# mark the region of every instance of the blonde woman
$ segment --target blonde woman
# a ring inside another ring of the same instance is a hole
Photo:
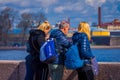
[[[82,59],[87,60],[85,64],[89,64],[90,63],[89,60],[94,57],[94,56],[91,51],[90,44],[89,40],[91,39],[90,32],[90,27],[88,23],[86,22],[80,22],[80,24],[78,26],[78,31],[77,32],[73,34],[72,41],[73,39],[73,43],[74,45],[77,41],[78,43],[79,55]],[[94,80],[94,77],[92,69],[90,66],[84,66],[81,68],[77,69],[78,75],[78,80]]]
[[[46,37],[51,29],[51,26],[48,21],[43,22],[37,29],[35,29],[30,31],[30,34],[28,42],[29,43],[30,51],[29,49],[29,54],[26,58],[26,75],[25,80],[48,80],[48,64],[40,62],[39,58],[39,54],[40,48],[45,41]]]

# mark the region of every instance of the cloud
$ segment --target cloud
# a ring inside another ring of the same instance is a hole
[[[32,3],[28,1],[24,1],[22,2],[21,0],[20,6],[25,7],[32,5],[30,4]]]
[[[77,3],[77,1],[73,3],[74,2],[67,1],[69,2],[65,2],[65,4],[61,4],[60,6],[60,4],[54,8],[54,11],[58,13],[61,13],[65,11],[79,11],[83,10],[84,5],[83,7],[84,4],[80,2],[82,1],[78,1]]]
[[[49,7],[49,6],[54,4],[57,3],[57,0],[37,0],[37,1],[42,3],[40,4],[44,7]]]
[[[31,12],[31,9],[22,9],[24,10],[20,10],[20,14],[24,13]]]
[[[85,0],[86,4],[87,4],[95,8],[102,5],[102,4],[106,2],[106,0]]]
[[[30,12],[37,12],[41,11],[45,13],[46,13],[46,14],[51,21],[51,16],[56,20],[52,22],[58,21],[56,19],[60,20],[61,19],[65,18],[67,15],[67,17],[71,17],[71,21],[75,23],[76,22],[81,20],[90,21],[89,17],[90,18],[94,18],[94,22],[97,18],[97,14],[98,14],[97,10],[98,6],[101,6],[101,10],[103,11],[102,14],[103,15],[106,15],[106,20],[109,18],[111,19],[112,16],[114,16],[120,13],[120,0],[0,0],[0,10],[4,9],[6,7],[10,7],[19,11],[21,12],[19,13]],[[102,16],[104,17],[105,17],[105,16]],[[111,14],[111,17],[110,16]]]
[[[45,13],[49,13],[49,8],[45,8],[44,11]]]
[[[59,6],[55,8],[54,7],[54,11],[58,13],[62,13],[65,9],[64,6]]]
[[[22,0],[24,1],[20,0],[0,0],[0,4],[2,4],[9,7],[16,5],[16,7],[26,7],[31,6],[32,3],[33,5],[32,0]]]
[[[6,8],[6,6],[2,6],[1,8],[0,6],[0,10],[2,10]]]
[[[6,7],[4,6],[9,7],[20,10],[20,13],[26,12],[30,12],[31,9],[31,12],[36,12],[41,10],[45,12],[46,13],[50,12],[49,11],[49,7],[54,4],[56,4],[58,0],[0,0],[0,9],[4,9]]]
[[[10,4],[17,4],[17,5],[22,7],[27,6],[32,6],[30,5],[34,6],[38,6],[38,5],[42,7],[48,7],[58,2],[56,1],[58,0],[0,0],[0,4],[5,4],[5,5],[9,3]]]
[[[4,4],[5,3],[14,3],[19,1],[21,0],[0,0],[0,3]]]

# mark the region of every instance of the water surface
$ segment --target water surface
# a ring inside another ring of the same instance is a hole
[[[93,54],[94,54],[99,62],[120,62],[120,49],[92,49]],[[25,57],[29,54],[24,50],[0,50],[0,60],[25,60]]]

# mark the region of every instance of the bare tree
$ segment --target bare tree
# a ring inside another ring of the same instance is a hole
[[[31,14],[27,13],[23,13],[22,15],[21,13],[21,20],[18,25],[18,27],[22,29],[22,34],[21,32],[22,36],[22,39],[21,37],[22,43],[23,46],[25,44],[25,40],[26,36],[25,38],[26,34],[26,33],[29,27],[31,27],[32,23],[31,20],[32,22],[31,18]]]
[[[21,19],[19,25],[18,23],[18,27],[22,29],[22,40],[21,38],[22,42],[22,45],[26,44],[25,43],[26,38],[25,40],[26,36],[25,38],[26,34],[26,33],[28,30],[28,28],[37,27],[44,21],[46,20],[45,15],[42,13],[24,13],[22,14],[21,15]],[[37,26],[32,25],[34,24]]]
[[[18,17],[18,12],[11,8],[7,7],[5,9],[0,12],[0,35],[1,39],[0,41],[2,41],[4,45],[8,45],[7,44],[9,40],[8,34],[9,30],[15,25],[13,25],[14,23],[18,25],[15,27],[18,27],[22,29],[22,33],[19,35],[23,37],[20,37],[22,42],[22,45],[26,44],[25,43],[26,38],[25,40],[26,36],[25,38],[26,34],[26,33],[28,29],[28,28],[32,28],[34,26],[34,27],[38,27],[42,22],[46,20],[45,14],[41,12],[35,13],[24,13],[19,16],[21,17]],[[35,25],[33,25],[34,23]]]
[[[48,19],[46,18],[44,13],[40,12],[37,13],[33,13],[35,14],[32,13],[32,14],[31,13],[33,21],[35,21],[36,27],[37,27],[43,22]]]
[[[1,32],[2,30],[2,40],[5,46],[6,44],[7,46],[8,36],[8,32],[12,26],[14,19],[15,14],[16,14],[15,10],[12,9],[8,7],[6,8],[2,11],[1,10],[0,17],[0,27],[2,28]]]

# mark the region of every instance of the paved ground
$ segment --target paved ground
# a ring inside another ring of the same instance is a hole
[[[0,46],[0,50],[11,49],[20,49],[18,50],[26,49],[26,46],[19,47],[15,47],[5,46]],[[98,46],[94,45],[96,46],[91,45],[91,48],[120,48],[120,46],[106,46],[102,45]]]
[[[91,48],[120,48],[120,46],[104,46],[100,45],[102,46],[91,46]]]

